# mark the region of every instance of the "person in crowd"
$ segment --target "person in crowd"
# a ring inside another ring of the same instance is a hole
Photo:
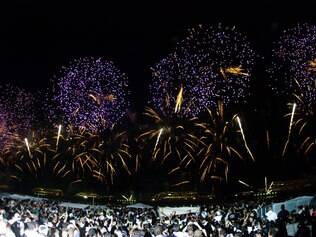
[[[158,216],[153,209],[135,209],[124,207],[119,205],[101,209],[85,208],[87,209],[66,208],[59,206],[59,203],[51,200],[34,201],[30,200],[13,200],[4,197],[0,202],[0,237],[106,237],[226,237],[260,237],[307,236],[311,236],[310,227],[312,220],[310,208],[306,206],[300,207],[297,213],[293,212],[289,213],[283,205],[280,212],[277,215],[270,207],[268,212],[264,216],[260,216],[257,210],[263,203],[257,202],[240,201],[233,203],[227,203],[223,205],[216,205],[202,206],[200,213],[194,213],[178,214],[174,212],[169,215],[164,215]]]
[[[283,204],[281,205],[281,209],[278,213],[277,218],[279,230],[279,236],[282,237],[287,237],[288,235],[287,231],[286,226],[288,222],[289,212],[285,209],[285,205]]]

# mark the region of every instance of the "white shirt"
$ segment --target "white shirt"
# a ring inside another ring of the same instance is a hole
[[[173,232],[173,234],[177,237],[188,237],[188,233],[187,232],[183,232],[177,231],[179,232]]]
[[[26,237],[41,237],[41,236],[37,231],[33,230],[26,230],[24,233]]]
[[[265,214],[266,216],[268,221],[273,221],[277,220],[277,214],[271,210],[270,210]]]
[[[220,222],[222,219],[222,215],[216,215],[214,218],[214,219],[216,222]]]
[[[74,232],[74,237],[80,237],[80,233],[79,230],[75,229]]]

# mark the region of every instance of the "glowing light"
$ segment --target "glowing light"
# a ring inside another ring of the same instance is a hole
[[[240,180],[238,180],[239,183],[249,188],[250,188],[252,187],[248,184]]]
[[[30,148],[29,143],[27,138],[24,139],[25,143],[25,144],[27,148],[28,152],[30,158],[32,158],[32,156]]]
[[[246,70],[241,67],[243,66],[239,66],[237,67],[231,67],[225,68],[225,72],[233,75],[237,75],[250,76],[250,74],[245,72],[244,71]]]
[[[246,140],[243,130],[240,119],[238,116],[236,118],[240,129],[240,133],[241,132],[244,143],[245,146],[247,150],[253,161],[255,160],[253,155],[248,146]]]
[[[177,96],[175,109],[175,113],[176,113],[180,112],[182,103],[183,103],[183,88],[182,85]]]
[[[160,129],[159,130],[159,134],[158,132],[157,138],[153,152],[154,154],[155,152],[160,139],[161,135],[163,131],[163,128],[162,128]]]
[[[59,125],[58,128],[57,138],[56,143],[56,152],[58,149],[59,140],[60,138],[62,125]]]
[[[267,149],[270,150],[270,139],[269,130],[266,130],[266,139],[267,145]]]
[[[285,144],[284,147],[282,154],[282,156],[284,156],[286,152],[287,148],[290,138],[292,128],[294,116],[296,107],[296,103],[293,103],[293,105],[291,115],[290,122],[289,126],[287,139]]]
[[[308,70],[312,71],[316,71],[316,59],[309,61],[309,65]]]

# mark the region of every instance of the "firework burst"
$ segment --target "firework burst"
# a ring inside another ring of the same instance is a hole
[[[10,85],[0,86],[1,93],[0,94],[0,148],[2,154],[7,153],[10,148],[15,145],[15,143],[19,137],[26,136],[33,124],[35,118],[35,114],[33,108],[34,99],[32,95],[24,90],[14,86]]]
[[[199,168],[201,172],[201,181],[205,181],[209,179],[226,180],[228,179],[229,167],[232,158],[236,157],[242,160],[244,159],[240,152],[240,147],[237,149],[238,143],[236,140],[236,136],[238,137],[237,123],[235,120],[239,117],[236,115],[232,116],[231,118],[227,120],[224,115],[223,103],[218,102],[220,103],[216,110],[208,110],[209,118],[207,122],[199,123],[195,124],[202,129],[202,136],[200,140],[202,145],[202,147],[197,154],[201,159]]]
[[[300,97],[304,98],[305,102],[308,107],[314,107],[316,100],[316,88],[315,84],[316,68],[316,27],[308,24],[299,24],[295,27],[284,31],[279,40],[275,45],[272,56],[272,64],[268,71],[270,77],[272,89],[278,94],[283,95],[290,96],[294,94]],[[299,104],[297,109],[303,109]]]
[[[69,126],[66,130],[64,135],[60,135],[59,142],[61,148],[57,148],[64,157],[71,157],[69,164],[74,175],[78,179],[86,177],[87,178],[91,177],[106,183],[113,184],[114,176],[119,175],[121,170],[126,170],[130,175],[129,166],[129,162],[130,156],[128,150],[128,145],[126,144],[125,133],[114,130],[109,130],[105,133],[102,133],[103,135],[91,133],[86,128],[74,129],[73,127]],[[57,139],[58,135],[57,136],[53,139]]]
[[[12,178],[19,181],[29,180],[31,178],[37,182],[44,180],[62,180],[65,184],[65,179],[74,182],[78,182],[83,179],[89,180],[94,178],[102,182],[109,183],[113,183],[113,177],[121,172],[121,167],[128,172],[128,158],[130,158],[128,151],[128,147],[124,139],[124,133],[119,133],[111,131],[103,138],[99,135],[94,134],[83,128],[77,130],[70,126],[66,127],[62,130],[62,126],[58,126],[53,133],[39,134],[32,133],[29,137],[21,139],[19,137],[6,155],[14,158],[14,162],[10,162],[13,170]]]
[[[63,68],[57,81],[55,92],[54,101],[56,105],[62,112],[66,123],[76,128],[83,127],[94,132],[104,130],[113,126],[120,120],[125,113],[128,105],[127,100],[127,78],[115,67],[113,63],[100,58],[82,58],[71,61],[68,66]]]
[[[56,179],[63,180],[69,177],[72,172],[68,169],[66,160],[57,153],[53,148],[54,145],[50,144],[49,139],[43,134],[37,134],[34,131],[28,138],[20,139],[16,141],[16,146],[7,154],[15,157],[15,162],[16,163],[12,164],[13,173],[10,178],[20,181],[30,180],[38,182],[45,180],[44,183],[48,178],[51,182]]]
[[[193,132],[192,127],[196,118],[188,119],[183,119],[176,117],[168,118],[170,117],[165,117],[154,110],[148,107],[145,112],[145,116],[151,120],[150,126],[137,138],[139,139],[143,138],[149,142],[149,144],[151,140],[153,146],[152,153],[152,160],[160,159],[163,164],[168,158],[174,158],[180,162],[184,162],[187,160],[194,161],[194,152],[198,145],[198,139]]]
[[[309,153],[315,145],[315,119],[316,97],[316,26],[305,24],[298,24],[298,25],[290,29],[284,31],[279,40],[275,45],[272,56],[273,62],[271,66],[268,70],[273,91],[277,94],[292,98],[294,102],[289,104],[290,110],[291,112],[285,116],[290,118],[288,137],[284,147],[282,155],[284,156],[289,142],[291,133],[295,133],[301,141],[300,147],[304,152],[305,156]]]
[[[249,84],[251,79],[255,57],[255,53],[251,48],[245,37],[234,28],[223,27],[219,25],[216,27],[206,27],[201,25],[195,28],[189,29],[186,37],[178,43],[176,50],[153,67],[152,70],[153,79],[150,85],[150,92],[151,96],[150,103],[154,105],[155,109],[159,109],[164,115],[176,114],[180,114],[185,117],[192,117],[196,116],[207,107],[215,108],[219,99],[226,105],[244,102],[249,93]]]

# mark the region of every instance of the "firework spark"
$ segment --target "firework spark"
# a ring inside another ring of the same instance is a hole
[[[28,139],[26,138],[24,139],[25,143],[26,147],[27,147],[28,153],[30,158],[32,158],[32,156],[30,148],[28,141]]]
[[[158,132],[157,138],[153,152],[154,154],[155,152],[160,139],[162,133],[164,129],[162,128],[160,129],[159,130],[159,134]]]
[[[255,159],[251,151],[248,146],[243,130],[241,122],[239,116],[236,117],[240,130],[244,143],[245,147],[247,150],[247,151],[251,157],[254,162],[255,160]]]
[[[283,158],[285,154],[287,149],[291,134],[293,122],[294,116],[295,115],[296,103],[293,103],[291,115],[289,126],[287,139],[285,144],[284,147],[282,154],[282,156]]]
[[[61,130],[62,126],[60,124],[58,127],[58,130],[56,142],[56,152],[58,149],[59,140],[61,135]]]
[[[245,71],[246,70],[241,67],[243,66],[239,66],[237,67],[231,67],[225,68],[224,72],[230,74],[240,76],[250,76],[248,72],[247,74]]]
[[[183,87],[181,87],[177,96],[175,109],[175,113],[176,113],[180,112],[183,101]]]
[[[238,180],[239,183],[249,188],[251,188],[251,186],[250,185],[246,183],[241,180]]]

